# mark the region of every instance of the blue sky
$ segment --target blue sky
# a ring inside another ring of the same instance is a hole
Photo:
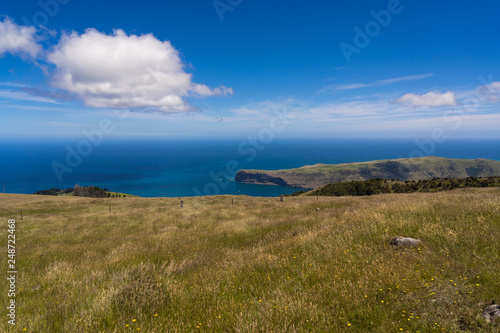
[[[433,1],[427,0],[287,1],[233,0],[105,1],[56,0],[38,1],[19,0],[1,3],[0,12],[0,138],[82,138],[84,131],[99,130],[103,119],[112,123],[108,137],[204,137],[243,137],[260,133],[283,137],[424,138],[438,133],[457,138],[499,138],[500,104],[500,23],[498,16],[500,5],[497,1]]]

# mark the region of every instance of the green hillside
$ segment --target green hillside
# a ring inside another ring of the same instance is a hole
[[[484,159],[454,159],[429,156],[431,157],[397,159],[332,165],[326,164],[318,164],[294,169],[274,170],[270,171],[260,170],[239,170],[235,178],[237,182],[276,185],[310,189],[317,188],[328,184],[352,181],[360,181],[376,178],[406,180],[420,180],[436,178],[459,178],[500,176],[500,161],[496,161]]]

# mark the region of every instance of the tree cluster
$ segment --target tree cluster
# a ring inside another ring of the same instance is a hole
[[[69,188],[65,190],[57,188],[53,188],[48,190],[43,190],[35,192],[34,194],[41,195],[60,195],[72,193],[73,196],[89,197],[96,198],[102,198],[106,197],[110,198],[121,197],[126,197],[126,194],[114,193],[110,193],[107,188],[101,188],[93,186],[83,186],[75,185],[75,188]]]
[[[103,189],[98,187],[92,186],[87,186],[83,187],[81,186],[75,185],[73,193],[74,196],[76,196],[98,198],[108,197],[108,193]]]
[[[363,181],[354,181],[339,183],[331,184],[319,189],[313,193],[313,195],[328,196],[361,196],[378,194],[383,193],[389,193],[391,192],[389,184],[384,180],[380,178],[376,178],[371,180]]]
[[[447,191],[459,188],[496,187],[500,186],[500,177],[487,177],[485,178],[470,177],[466,178],[457,179],[451,178],[435,178],[427,180],[396,182],[393,184],[391,189],[393,193],[403,193],[426,192],[430,192]]]
[[[57,188],[52,188],[48,190],[43,190],[35,192],[34,194],[39,195],[54,195],[54,196],[66,194],[71,193],[73,192],[73,188],[67,188],[66,190]]]
[[[412,181],[386,180],[379,178],[363,181],[354,181],[330,184],[311,192],[310,195],[327,196],[362,196],[386,193],[402,193],[431,192],[446,191],[458,188],[485,187],[500,187],[500,177],[488,177],[484,178],[480,177],[469,177],[460,179],[448,178],[435,178],[427,180]],[[299,195],[305,192],[300,191],[291,195]]]

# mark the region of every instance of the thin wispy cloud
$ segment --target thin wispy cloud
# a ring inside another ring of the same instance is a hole
[[[306,110],[309,104],[307,101],[300,101],[294,98],[283,98],[278,100],[254,102],[235,108],[231,110],[232,118],[236,118],[240,121],[252,121],[269,120],[269,118],[278,114],[283,114],[300,113]]]
[[[30,106],[26,105],[6,104],[2,104],[2,110],[16,110],[20,115],[20,112],[25,111],[37,111],[46,113],[51,112],[65,112],[69,113],[74,112],[74,109],[70,108],[63,107],[59,107],[53,104],[51,104],[55,106],[48,106],[50,107],[42,106]],[[10,101],[6,101],[4,102],[8,102]]]
[[[363,88],[372,86],[370,84],[360,83],[355,83],[351,84],[347,84],[331,86],[333,87],[337,90],[349,90]]]
[[[26,85],[24,84],[12,82],[0,82],[0,86],[14,87],[21,88],[26,87]]]
[[[337,90],[350,90],[370,87],[383,86],[401,82],[414,81],[425,79],[433,76],[433,73],[427,73],[425,74],[411,75],[393,78],[375,81],[367,83],[355,83],[345,84],[331,85],[323,88],[317,93],[323,93],[328,91]]]
[[[85,127],[85,124],[77,123],[58,122],[56,121],[40,121],[39,123],[43,125],[46,125],[50,127],[67,128],[81,128]]]
[[[34,96],[28,93],[23,91],[1,90],[0,91],[0,98],[3,98],[11,100],[26,101],[40,102],[44,103],[57,104],[61,104],[61,103],[53,99],[39,96]]]
[[[390,84],[407,81],[413,81],[420,80],[431,77],[435,74],[432,73],[426,73],[428,74],[412,75],[406,76],[389,79],[376,81],[376,85],[383,85]]]
[[[250,123],[265,126],[274,110],[286,110],[287,114],[291,116],[291,122],[297,126],[310,126],[315,125],[319,128],[325,128],[325,123],[334,126],[345,124],[363,124],[369,122],[385,125],[401,123],[408,126],[413,122],[423,125],[434,122],[448,115],[458,114],[469,117],[484,116],[480,119],[492,119],[487,116],[495,113],[491,106],[480,104],[471,108],[465,103],[459,102],[454,92],[438,93],[432,92],[423,95],[407,94],[395,101],[382,96],[374,96],[362,100],[352,101],[321,103],[317,104],[310,101],[302,101],[295,99],[287,99],[275,101],[264,101],[251,103],[232,110],[232,115],[229,121]]]

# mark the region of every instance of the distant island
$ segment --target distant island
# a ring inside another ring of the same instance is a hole
[[[429,180],[435,178],[453,178],[486,177],[500,176],[500,161],[484,159],[456,159],[431,156],[427,157],[409,158],[340,164],[323,164],[309,165],[294,169],[272,170],[239,170],[234,180],[242,183],[274,185],[299,188],[309,190],[321,187],[329,184],[354,181],[364,181],[376,178],[392,180],[409,181]]]

